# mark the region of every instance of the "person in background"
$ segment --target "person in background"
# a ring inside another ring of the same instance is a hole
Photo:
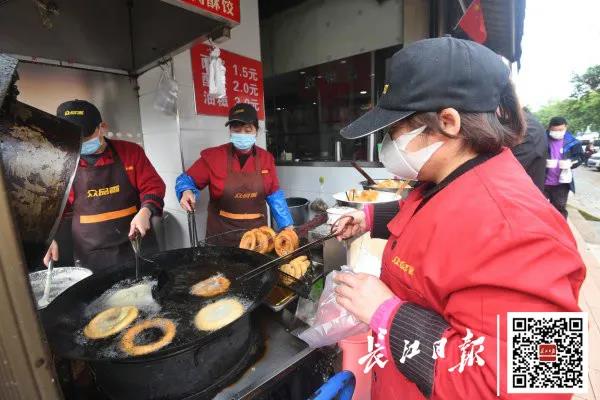
[[[91,269],[95,272],[106,267],[131,260],[134,256],[129,239],[137,233],[145,237],[151,228],[150,218],[154,215],[161,216],[164,203],[165,185],[139,145],[130,142],[117,140],[108,140],[105,136],[109,128],[107,123],[103,121],[99,110],[91,103],[81,100],[66,101],[57,107],[57,116],[79,126],[81,130],[83,138],[79,163],[68,199],[67,208],[72,210],[72,236],[75,260],[79,260],[83,266]],[[58,244],[53,241],[44,259],[47,266],[51,258],[57,262],[59,256]]]
[[[522,142],[511,149],[516,158],[523,167],[534,183],[538,187],[542,193],[544,192],[546,172],[546,161],[548,153],[547,135],[543,126],[528,109],[523,108],[526,124],[525,136]]]
[[[579,312],[578,295],[585,276],[585,267],[567,223],[537,189],[509,149],[521,141],[525,129],[522,112],[509,76],[509,70],[497,54],[476,42],[444,37],[417,41],[406,46],[392,57],[389,76],[377,106],[339,132],[346,139],[357,139],[387,127],[379,157],[387,170],[398,177],[423,182],[400,203],[391,203],[382,210],[376,204],[350,214],[355,220],[337,230],[338,236],[342,240],[370,229],[372,237],[387,238],[380,278],[362,273],[337,273],[336,302],[372,328],[374,337],[381,346],[376,353],[387,363],[373,366],[372,400],[469,399],[512,398],[507,392],[507,312]],[[544,399],[569,399],[572,394],[545,394]],[[496,394],[497,375],[502,383],[498,398]],[[502,328],[497,334],[497,315]]]
[[[593,145],[592,142],[588,142],[585,147],[584,152],[584,163],[588,163],[587,162],[592,155],[596,153],[596,150],[595,150]]]
[[[571,133],[567,131],[567,122],[565,118],[560,116],[552,117],[549,123],[547,132],[548,142],[548,158],[546,162],[546,173],[544,193],[553,206],[566,218],[568,214],[566,207],[569,191],[575,192],[575,188],[572,170],[578,167],[583,161],[583,149],[581,143]]]
[[[230,137],[229,143],[203,150],[200,154],[200,158],[186,171],[177,178],[175,190],[181,206],[186,211],[193,212],[200,194],[199,190],[209,186],[210,196],[208,211],[206,236],[210,242],[210,237],[220,235],[214,240],[215,244],[238,246],[243,231],[267,225],[265,200],[269,206],[279,229],[290,228],[294,225],[283,192],[280,188],[273,156],[265,150],[255,145],[258,131],[258,118],[256,110],[252,105],[240,103],[233,106],[229,112],[229,118],[225,125],[229,127]],[[237,231],[227,235],[228,231]]]

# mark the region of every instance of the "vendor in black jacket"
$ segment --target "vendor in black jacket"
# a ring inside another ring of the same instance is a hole
[[[526,132],[523,141],[518,145],[512,148],[513,153],[537,187],[543,192],[545,187],[546,169],[546,161],[548,153],[548,145],[546,132],[544,126],[525,108],[523,109],[526,121]]]

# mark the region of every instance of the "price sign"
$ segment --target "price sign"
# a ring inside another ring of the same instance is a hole
[[[247,103],[253,105],[257,110],[259,118],[263,121],[265,117],[262,66],[261,62],[256,60],[223,50],[220,55],[226,69],[226,96],[222,98],[216,98],[209,95],[209,71],[211,46],[203,44],[197,44],[190,50],[196,102],[196,110],[197,114],[227,116],[229,108],[238,103]]]

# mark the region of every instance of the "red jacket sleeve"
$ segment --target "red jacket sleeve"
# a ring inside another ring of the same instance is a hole
[[[201,154],[200,158],[185,172],[192,178],[198,189],[202,190],[204,188],[210,183],[210,170],[205,157]]]
[[[267,196],[275,192],[280,189],[278,178],[275,162],[274,158],[270,152],[264,150],[265,164],[267,165],[268,175],[271,179],[265,180],[265,192]]]
[[[142,207],[149,204],[158,210],[160,215],[164,206],[165,184],[161,177],[158,174],[143,150],[140,146],[134,145],[135,150],[133,159],[134,165],[133,173],[134,185],[139,192],[140,203]]]

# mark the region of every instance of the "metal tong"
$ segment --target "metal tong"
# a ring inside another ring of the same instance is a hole
[[[198,247],[199,243],[198,238],[196,222],[195,217],[195,212],[193,211],[189,211],[187,212],[188,222],[188,229],[191,247]]]
[[[141,248],[141,244],[142,238],[140,233],[136,228],[133,235],[129,238],[130,240],[131,245],[136,256],[136,257],[139,256]]]
[[[246,281],[255,277],[261,275],[270,269],[278,266],[287,261],[295,258],[301,255],[307,251],[340,234],[346,229],[346,227],[355,220],[352,216],[347,215],[339,218],[332,226],[328,235],[302,246],[288,254],[274,259],[237,277],[236,280],[241,281]],[[342,227],[338,232],[338,227],[342,224],[341,220],[345,220]]]
[[[135,257],[136,275],[136,281],[140,281],[140,258],[141,258],[140,254],[142,237],[139,231],[135,229],[134,233],[129,239],[134,252]]]

